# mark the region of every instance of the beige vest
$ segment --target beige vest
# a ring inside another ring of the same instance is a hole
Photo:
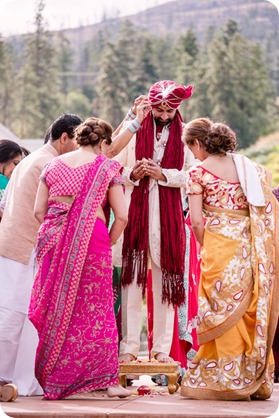
[[[24,264],[28,264],[31,254],[36,242],[39,227],[39,223],[34,216],[34,204],[40,175],[44,166],[56,156],[58,156],[57,150],[48,143],[36,151],[33,152],[22,160],[17,166],[13,172],[9,184],[9,188],[7,200],[2,220],[0,224],[0,255]]]

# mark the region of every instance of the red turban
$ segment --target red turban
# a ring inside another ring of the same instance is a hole
[[[165,104],[172,109],[176,109],[181,104],[183,100],[190,98],[193,92],[193,86],[188,86],[180,85],[170,80],[164,80],[155,83],[150,89],[148,95],[148,99],[152,107],[153,106],[157,106],[160,104]]]

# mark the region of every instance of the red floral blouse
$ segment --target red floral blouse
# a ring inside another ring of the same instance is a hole
[[[198,165],[189,170],[186,185],[186,193],[189,195],[196,195],[203,194],[203,201],[206,205],[221,208],[231,209],[232,210],[247,209],[248,205],[247,201],[239,182],[230,182],[222,179],[212,173],[201,166]]]

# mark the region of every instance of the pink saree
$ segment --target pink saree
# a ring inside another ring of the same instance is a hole
[[[35,374],[43,389],[45,399],[61,399],[80,392],[87,392],[118,384],[118,337],[113,307],[112,266],[110,243],[107,226],[96,215],[97,208],[106,201],[106,195],[111,182],[120,170],[120,164],[99,155],[86,171],[80,188],[71,207],[50,199],[48,213],[39,231],[37,253],[39,269],[34,282],[29,310],[29,318],[38,331],[39,341],[36,355]],[[73,172],[69,178],[69,183],[76,180]]]

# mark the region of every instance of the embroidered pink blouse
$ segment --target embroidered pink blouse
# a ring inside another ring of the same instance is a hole
[[[57,157],[45,166],[40,177],[41,180],[45,182],[49,190],[49,198],[56,196],[75,196],[79,189],[84,177],[92,162],[83,165],[78,167],[71,167],[66,164],[61,158]],[[119,174],[117,174],[110,183],[110,187],[111,187],[117,184],[124,184],[123,177]],[[102,205],[103,207],[105,205],[106,201],[104,201]]]
[[[198,165],[189,170],[186,185],[186,193],[189,195],[194,195],[203,194],[203,202],[207,205],[219,208],[224,208],[234,210],[247,209],[248,205],[247,200],[239,183],[229,182],[220,178],[204,168]]]

